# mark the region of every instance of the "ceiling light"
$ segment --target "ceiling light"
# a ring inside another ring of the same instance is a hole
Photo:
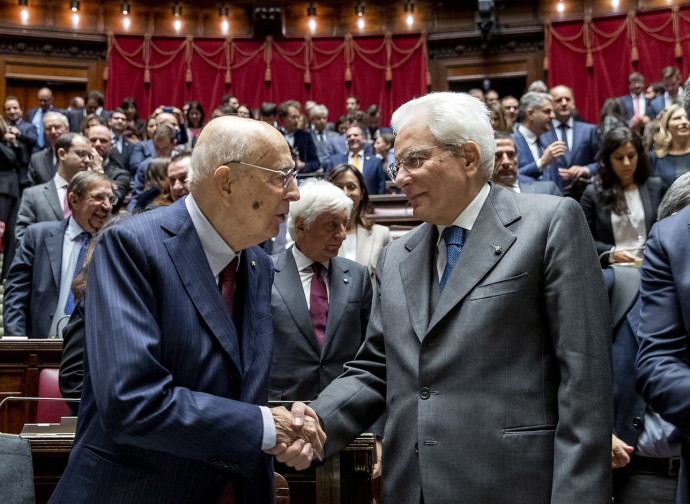
[[[181,22],[179,19],[176,19],[174,22],[174,27],[176,31],[180,31],[182,23]]]
[[[123,15],[127,15],[130,11],[130,6],[126,1],[121,3],[121,10]]]
[[[172,12],[173,16],[178,17],[182,15],[182,7],[178,4],[174,4],[172,7]]]
[[[309,7],[307,9],[307,16],[310,17],[316,17],[316,9],[313,3],[311,3]]]
[[[564,12],[565,8],[564,3],[561,1],[559,1],[556,8],[558,9],[556,10],[560,13]]]
[[[218,8],[218,13],[219,17],[225,17],[229,15],[229,8],[226,6],[222,6]]]
[[[406,2],[404,6],[404,11],[407,13],[413,13],[414,11],[414,3],[410,1],[411,2]]]
[[[70,5],[71,10],[74,12],[75,12],[79,11],[80,7],[80,3],[79,0],[71,0]]]
[[[363,16],[365,12],[365,8],[363,4],[361,3],[359,3],[355,8],[355,12],[357,16]]]

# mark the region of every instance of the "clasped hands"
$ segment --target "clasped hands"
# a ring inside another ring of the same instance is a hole
[[[276,460],[298,470],[303,470],[309,467],[313,459],[321,454],[326,439],[326,435],[321,427],[318,417],[312,409],[303,403],[295,402],[290,411],[283,407],[270,408],[275,422],[276,432],[276,445],[265,452],[275,456]]]

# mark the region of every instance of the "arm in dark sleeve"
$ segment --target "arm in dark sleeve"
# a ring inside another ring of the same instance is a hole
[[[78,302],[68,322],[63,331],[63,349],[59,375],[59,387],[63,398],[77,399],[81,399],[81,394],[83,382],[83,362],[85,329],[84,318],[83,302]],[[79,403],[70,402],[68,404],[71,416],[76,416],[78,412]]]
[[[8,336],[26,336],[28,329],[28,319],[30,312],[30,302],[32,293],[33,277],[33,268],[35,252],[35,237],[32,229],[28,229],[16,253],[8,274],[5,287],[3,306],[4,334]]]

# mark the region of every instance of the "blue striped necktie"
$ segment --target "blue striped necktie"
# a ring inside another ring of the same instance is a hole
[[[72,282],[76,276],[78,276],[81,271],[86,253],[89,247],[91,237],[91,233],[85,231],[80,234],[81,238],[81,247],[80,247],[72,279]],[[75,307],[74,295],[71,287],[65,307],[65,315],[71,315]]]
[[[446,264],[439,285],[441,292],[443,290],[452,270],[459,258],[465,239],[465,229],[458,226],[449,226],[444,229],[442,233],[442,237],[446,245]]]

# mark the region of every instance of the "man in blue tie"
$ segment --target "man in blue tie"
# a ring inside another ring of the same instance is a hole
[[[53,93],[49,88],[43,87],[38,92],[39,107],[30,109],[27,115],[28,122],[32,123],[36,127],[38,134],[38,139],[35,151],[40,150],[47,146],[48,142],[44,135],[46,132],[43,125],[44,116],[53,109]]]
[[[386,411],[382,480],[384,501],[406,504],[453,502],[530,503],[569,502],[600,504],[610,502],[612,406],[608,302],[599,263],[583,212],[573,199],[511,192],[491,182],[496,147],[486,105],[464,93],[433,93],[404,104],[393,115],[396,162],[389,167],[389,176],[409,199],[415,217],[425,222],[381,251],[376,271],[376,289],[366,338],[356,357],[345,366],[345,371],[311,403],[328,436],[324,455],[331,456]],[[297,403],[292,412],[305,410]]]
[[[28,228],[14,259],[7,278],[4,301],[4,326],[6,335],[25,335],[31,338],[42,338],[61,337],[61,331],[74,307],[74,300],[70,289],[73,278],[80,271],[88,245],[92,237],[110,217],[114,198],[112,184],[105,174],[84,170],[71,178],[66,194],[72,216],[64,221],[53,221],[34,224]]]

